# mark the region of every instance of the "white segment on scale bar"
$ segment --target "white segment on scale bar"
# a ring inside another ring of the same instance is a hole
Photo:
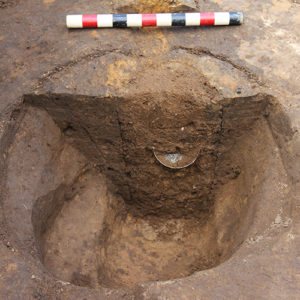
[[[172,17],[171,13],[158,13],[157,15],[156,13],[157,21],[157,26],[160,27],[165,27],[172,26]]]
[[[218,12],[214,13],[215,15],[215,25],[229,25],[230,21],[230,14],[227,12]]]
[[[67,27],[70,28],[83,28],[82,19],[82,15],[67,15],[66,18]]]
[[[113,16],[110,14],[98,14],[97,17],[97,26],[100,27],[113,27]]]
[[[141,27],[142,25],[142,15],[140,14],[127,14],[127,26],[130,27]]]

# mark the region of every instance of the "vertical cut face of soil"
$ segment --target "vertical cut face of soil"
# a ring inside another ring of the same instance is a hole
[[[11,178],[16,177],[31,184],[30,191],[24,196],[32,207],[31,225],[14,228],[28,238],[32,226],[39,256],[48,270],[60,279],[82,286],[95,287],[131,287],[136,284],[156,280],[168,280],[187,276],[197,271],[217,266],[231,256],[245,238],[255,210],[256,201],[254,187],[257,182],[264,182],[269,163],[280,165],[280,158],[272,154],[277,147],[272,135],[267,117],[274,104],[270,96],[260,95],[246,98],[222,99],[212,104],[204,99],[214,98],[213,91],[203,90],[203,99],[190,94],[140,94],[133,98],[103,98],[67,95],[27,95],[21,110],[10,160],[17,175],[11,172]],[[153,148],[165,154],[179,153],[183,156],[197,152],[196,161],[189,167],[176,170],[165,167],[154,157]],[[10,214],[12,223],[18,216],[17,205],[11,202],[5,208]],[[18,162],[20,150],[28,165]]]

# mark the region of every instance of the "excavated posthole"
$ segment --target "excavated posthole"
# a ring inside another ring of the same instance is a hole
[[[34,249],[46,268],[59,279],[81,286],[94,287],[131,287],[139,283],[185,277],[197,271],[214,267],[228,259],[245,239],[251,224],[257,201],[255,191],[269,179],[265,176],[269,164],[281,159],[273,155],[276,148],[268,115],[278,106],[272,97],[262,94],[245,98],[223,99],[212,104],[207,101],[188,95],[170,95],[140,94],[133,98],[102,98],[82,96],[51,95],[26,95],[18,116],[15,139],[11,148],[8,171],[8,189],[19,194],[11,193],[4,207],[8,222],[15,231],[20,243],[30,249]],[[195,164],[180,170],[172,170],[161,165],[153,155],[153,147],[169,153],[195,147],[200,150]]]

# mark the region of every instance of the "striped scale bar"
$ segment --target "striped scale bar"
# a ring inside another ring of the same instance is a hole
[[[239,12],[214,12],[210,13],[168,13],[146,14],[106,14],[84,15],[67,15],[66,19],[67,27],[70,28],[97,28],[114,27],[118,28],[135,27],[162,27],[183,26],[224,25],[241,25],[243,22],[243,13]]]

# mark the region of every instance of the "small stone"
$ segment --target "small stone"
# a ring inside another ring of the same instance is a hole
[[[275,219],[275,223],[274,221],[275,224],[280,224],[281,222],[281,216],[278,214]]]

